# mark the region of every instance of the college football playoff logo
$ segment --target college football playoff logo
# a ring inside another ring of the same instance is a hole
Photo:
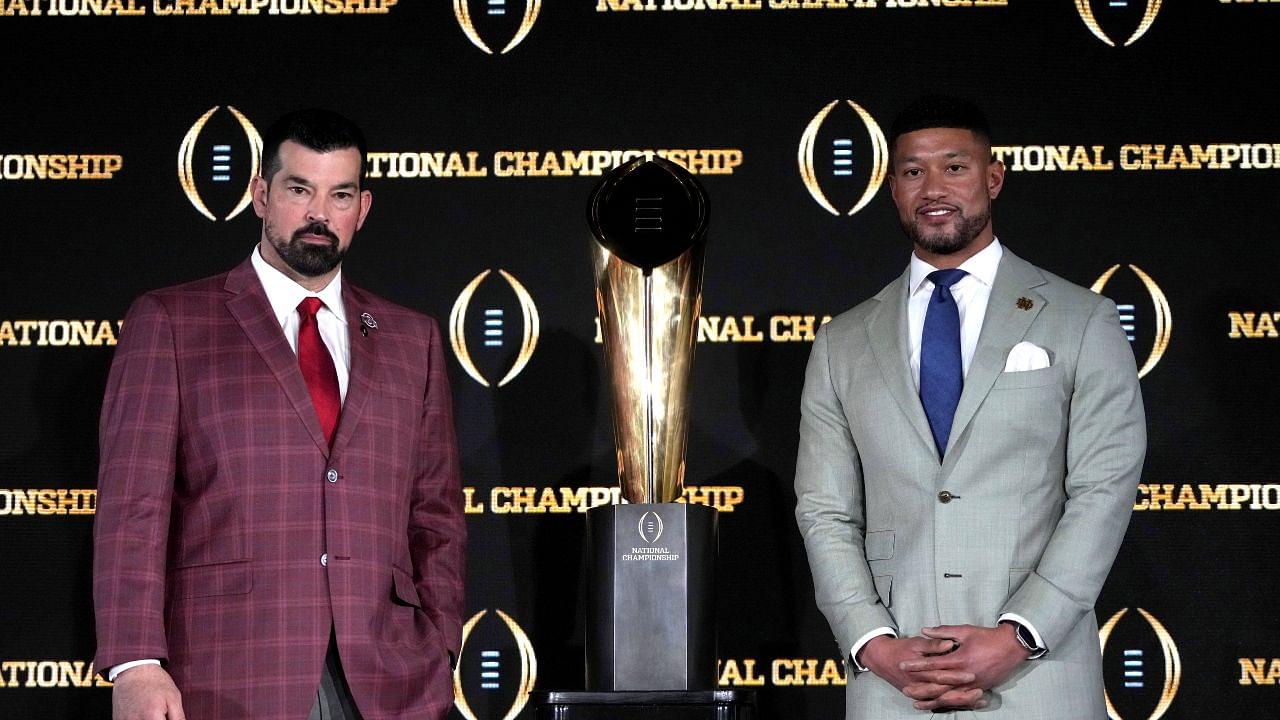
[[[647,545],[653,545],[657,543],[661,536],[664,528],[662,519],[660,515],[651,510],[644,513],[640,518],[638,524],[638,531],[641,538]]]
[[[1139,378],[1144,377],[1156,367],[1168,348],[1173,328],[1173,320],[1170,305],[1163,291],[1147,273],[1135,265],[1129,264],[1128,269],[1132,271],[1135,282],[1123,283],[1117,279],[1115,290],[1105,294],[1116,302],[1122,327],[1139,358],[1145,350],[1146,358],[1139,370]],[[1096,280],[1091,288],[1095,293],[1103,294],[1103,290],[1112,280],[1122,265],[1116,264],[1111,267]],[[1144,294],[1149,295],[1150,310],[1141,307],[1133,298]]]
[[[863,107],[851,100],[845,100],[846,107],[834,99],[815,114],[803,132],[798,149],[797,160],[802,182],[815,201],[832,215],[841,215],[838,205],[850,208],[842,214],[851,216],[867,205],[879,189],[887,173],[889,159],[886,138],[874,119]],[[828,121],[834,110],[837,114]]]
[[[500,377],[496,384],[501,387],[513,380],[527,365],[536,347],[540,332],[540,322],[536,305],[526,289],[513,275],[499,268],[498,273],[505,283],[483,283],[493,272],[487,269],[472,279],[457,298],[450,313],[449,334],[452,347],[465,372],[477,382],[486,387],[494,385],[488,377]],[[512,347],[518,347],[514,360],[510,360]],[[480,312],[470,312],[472,304],[480,306]],[[511,329],[518,317],[519,330]],[[476,343],[469,342],[467,338],[476,338]]]
[[[537,661],[532,643],[518,623],[502,610],[496,608],[494,616],[484,609],[471,617],[463,627],[460,653],[453,673],[455,706],[465,720],[511,720],[519,715],[528,702],[537,678]]]
[[[1162,4],[1162,0],[1107,0],[1104,4],[1098,0],[1076,0],[1076,6],[1081,18],[1090,31],[1100,40],[1109,46],[1115,47],[1116,43],[1108,32],[1103,28],[1103,24],[1114,27],[1135,26],[1122,46],[1126,47],[1133,44],[1149,30],[1154,22]],[[1095,1],[1103,5],[1100,12],[1095,12],[1093,6]],[[1124,33],[1114,33],[1116,37],[1122,37]]]
[[[1147,610],[1138,607],[1136,615],[1129,615],[1129,608],[1123,608],[1115,613],[1098,631],[1104,666],[1104,692],[1108,715],[1113,720],[1159,720],[1171,706],[1180,685],[1182,672],[1181,660],[1176,644],[1165,626]],[[1126,618],[1139,618],[1144,622],[1121,622]]]
[[[510,39],[498,54],[506,54],[520,44],[529,33],[536,21],[541,8],[542,0],[453,0],[454,14],[462,30],[471,43],[487,54],[494,54],[493,48],[482,38],[481,31],[492,36],[510,35]],[[523,1],[523,10],[515,7]]]
[[[221,220],[230,220],[243,211],[251,202],[251,179],[259,173],[263,142],[258,132],[246,116],[233,106],[227,106],[228,114],[218,115],[221,106],[214,106],[199,117],[186,133],[180,145],[177,160],[177,174],[184,194],[198,212],[211,221],[217,221],[222,212],[214,213],[209,205],[230,209]]]

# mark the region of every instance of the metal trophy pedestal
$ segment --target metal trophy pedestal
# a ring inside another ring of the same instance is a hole
[[[716,684],[715,568],[717,545],[717,511],[711,507],[677,503],[603,505],[588,511],[588,592],[586,612],[586,690],[591,691],[628,691],[715,690]]]
[[[756,692],[748,690],[716,690],[712,691],[600,693],[584,692],[538,692],[532,694],[535,720],[756,720]]]

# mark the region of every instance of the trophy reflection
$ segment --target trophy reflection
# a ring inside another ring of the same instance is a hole
[[[689,425],[689,386],[700,308],[708,213],[707,194],[686,170],[666,160],[641,158],[611,170],[594,191],[589,206],[597,306],[600,321],[607,378],[612,391],[618,474],[625,505],[596,507],[588,513],[589,575],[586,640],[586,689],[603,691],[714,690],[716,661],[714,607],[716,510],[682,503],[685,471],[684,457]]]

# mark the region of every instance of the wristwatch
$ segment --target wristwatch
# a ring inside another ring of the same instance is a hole
[[[1034,638],[1029,629],[1024,626],[1020,623],[1010,620],[1004,620],[1001,624],[1010,624],[1015,630],[1015,636],[1021,646],[1034,656],[1043,651],[1043,648],[1038,647]]]

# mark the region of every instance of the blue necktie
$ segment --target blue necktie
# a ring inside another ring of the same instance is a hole
[[[927,276],[935,284],[927,309],[923,329],[920,356],[920,397],[941,459],[944,455],[963,385],[963,376],[960,341],[960,323],[957,305],[950,288],[968,273],[960,269],[936,270]]]

